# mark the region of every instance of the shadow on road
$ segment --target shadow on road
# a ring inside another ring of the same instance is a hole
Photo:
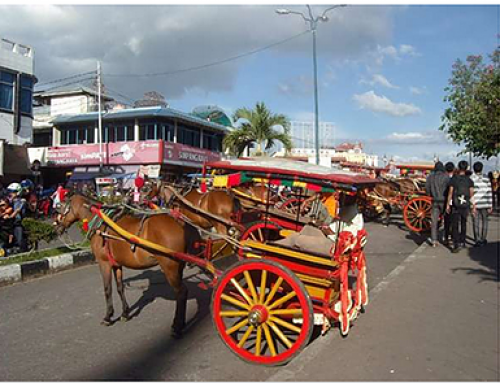
[[[499,268],[500,246],[500,242],[494,242],[488,244],[485,246],[477,248],[472,247],[467,250],[470,258],[479,264],[479,267],[475,268],[455,268],[451,270],[454,272],[462,272],[469,275],[479,276],[482,282],[497,282],[500,280],[499,275],[500,271]]]
[[[130,361],[108,365],[101,369],[93,375],[76,378],[76,380],[104,381],[110,380],[127,381],[131,380],[148,381],[158,380],[165,369],[165,361],[168,356],[173,356],[183,343],[191,344],[196,338],[197,324],[210,314],[211,290],[203,290],[198,287],[198,281],[195,276],[184,280],[188,290],[188,300],[196,299],[197,305],[197,310],[194,316],[188,319],[187,325],[182,339],[174,339],[169,331],[158,335],[153,342],[147,342],[138,346],[134,352],[135,356],[132,363]],[[161,270],[147,270],[136,276],[124,279],[127,289],[137,289],[144,290],[142,295],[131,307],[133,317],[138,316],[144,308],[158,298],[175,302],[175,295],[165,278]]]

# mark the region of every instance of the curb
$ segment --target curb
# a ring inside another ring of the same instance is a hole
[[[8,285],[50,273],[55,273],[64,270],[84,265],[90,264],[96,262],[91,250],[80,250],[56,256],[44,258],[39,260],[31,261],[19,264],[13,264],[4,266],[0,266],[0,286]]]

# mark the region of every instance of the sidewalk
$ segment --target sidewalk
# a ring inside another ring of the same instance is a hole
[[[363,315],[357,321],[346,339],[340,337],[337,329],[324,338],[318,339],[284,370],[273,376],[271,380],[318,381],[341,381],[354,380],[387,381],[496,380],[500,380],[499,339],[500,314],[499,306],[498,259],[500,255],[500,232],[499,217],[490,217],[489,245],[481,248],[467,248],[454,255],[444,246],[433,248],[424,245],[401,265],[396,272],[374,289],[376,293]]]

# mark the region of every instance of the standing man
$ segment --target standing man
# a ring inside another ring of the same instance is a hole
[[[465,247],[466,236],[467,218],[469,213],[471,201],[474,195],[474,183],[466,174],[468,166],[467,161],[460,161],[458,165],[458,174],[454,175],[450,181],[450,185],[448,199],[452,203],[447,205],[447,212],[452,214],[452,227],[453,247],[452,252],[457,253],[460,249]],[[475,205],[473,205],[472,210],[473,214],[475,214]]]
[[[492,192],[488,178],[482,174],[483,166],[482,162],[475,162],[473,166],[474,174],[470,177],[474,184],[474,201],[476,208],[476,214],[472,215],[473,223],[473,229],[474,233],[475,247],[479,247],[485,245],[487,242],[488,220],[488,214],[491,214],[493,209],[492,198]]]
[[[17,247],[19,248],[21,252],[27,252],[27,246],[26,241],[24,237],[24,230],[22,225],[22,221],[25,216],[26,212],[26,201],[21,197],[22,188],[20,184],[16,183],[12,183],[8,188],[12,205],[13,211],[9,218],[13,220],[13,232]]]
[[[434,247],[438,246],[439,234],[438,228],[440,215],[444,213],[445,209],[446,195],[448,184],[450,180],[448,176],[445,172],[445,168],[442,162],[438,161],[435,165],[434,170],[426,179],[426,194],[432,197],[431,226],[431,236],[432,246]]]
[[[447,213],[445,208],[444,217],[444,240],[447,245],[451,247],[452,246],[451,227],[451,214]],[[450,161],[445,164],[445,169],[450,181],[453,176],[455,171],[455,167],[454,163]],[[449,188],[449,183],[446,192],[446,205],[447,207],[450,203],[449,199],[448,201]]]

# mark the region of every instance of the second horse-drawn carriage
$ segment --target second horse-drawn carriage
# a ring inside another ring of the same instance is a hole
[[[62,231],[78,220],[86,222],[93,251],[97,258],[104,281],[107,308],[103,324],[110,324],[113,311],[111,296],[111,279],[114,274],[123,306],[122,319],[128,319],[130,314],[123,290],[122,267],[141,269],[159,265],[176,293],[177,304],[173,328],[177,335],[181,335],[185,322],[187,293],[182,281],[183,264],[187,263],[198,266],[210,277],[212,289],[212,319],[223,342],[237,355],[247,361],[267,365],[277,365],[285,363],[298,354],[309,342],[316,324],[324,334],[331,326],[338,324],[342,335],[347,335],[353,322],[368,303],[366,263],[364,252],[367,234],[362,226],[352,224],[359,215],[347,216],[362,191],[377,182],[363,175],[283,160],[232,160],[205,164],[205,170],[213,173],[214,185],[222,190],[193,191],[193,198],[182,194],[168,186],[162,188],[169,204],[165,209],[139,210],[132,206],[104,206],[83,196],[75,195],[67,200],[58,219],[58,227]],[[275,209],[271,204],[273,188],[288,188],[299,200],[301,195],[313,202],[308,216]],[[233,191],[248,190],[256,185],[267,191],[264,204],[256,202],[256,207],[242,211]],[[320,208],[327,197],[336,202],[327,209],[331,213],[327,233],[313,210]],[[247,229],[258,224],[263,228],[274,224],[276,236],[244,235]],[[232,211],[227,215],[226,202]]]

